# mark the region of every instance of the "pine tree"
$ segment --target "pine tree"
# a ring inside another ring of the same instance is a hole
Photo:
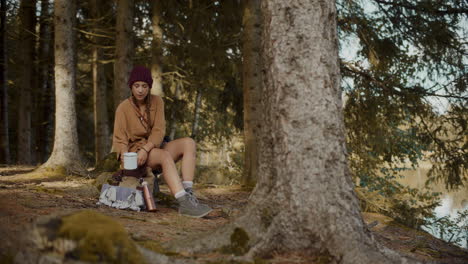
[[[341,97],[335,1],[283,1],[266,0],[262,2],[263,24],[263,61],[265,76],[262,88],[262,113],[259,158],[260,165],[257,185],[243,214],[232,223],[199,241],[188,241],[186,245],[178,243],[173,249],[193,251],[221,248],[230,253],[252,257],[274,251],[299,250],[328,255],[330,262],[351,263],[401,263],[402,259],[390,252],[379,249],[364,224],[347,166]]]
[[[75,32],[73,29],[76,17],[76,2],[68,0],[54,0],[54,20],[55,30],[54,34],[55,44],[55,96],[56,100],[55,113],[55,134],[53,151],[46,163],[42,165],[42,168],[54,168],[61,167],[69,170],[78,171],[82,170],[81,162],[82,162],[78,146],[77,123],[75,104],[76,74],[76,65],[75,56],[76,48],[74,42],[74,36]]]

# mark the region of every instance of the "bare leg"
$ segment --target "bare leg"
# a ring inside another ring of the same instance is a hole
[[[168,143],[164,146],[164,150],[165,150],[171,154],[173,160],[177,161],[182,157],[182,166],[181,171],[183,181],[193,181],[194,177],[196,162],[196,143],[192,138],[186,137],[187,138],[182,138],[174,140]]]
[[[150,151],[147,163],[148,166],[154,169],[160,165],[162,166],[164,179],[168,185],[169,189],[171,190],[172,194],[175,194],[183,189],[175,164],[174,160],[171,155],[168,151],[161,149],[155,148]]]

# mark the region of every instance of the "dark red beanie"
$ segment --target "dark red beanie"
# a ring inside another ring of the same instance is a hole
[[[149,86],[151,89],[153,81],[150,70],[143,66],[135,66],[132,71],[129,78],[128,83],[129,87],[131,88],[134,82],[141,81],[146,82]]]

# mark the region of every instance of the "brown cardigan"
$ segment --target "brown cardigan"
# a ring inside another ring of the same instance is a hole
[[[150,118],[150,125],[152,128],[149,137],[147,138],[147,132],[139,118],[133,102],[132,101],[131,97],[123,101],[116,109],[113,138],[113,149],[119,157],[120,152],[126,149],[130,152],[136,152],[149,141],[150,141],[154,144],[156,148],[159,148],[163,140],[165,133],[164,103],[161,97],[155,95],[151,95]],[[146,113],[143,114],[146,118]]]

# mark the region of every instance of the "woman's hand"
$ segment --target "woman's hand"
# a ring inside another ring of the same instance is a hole
[[[144,149],[140,149],[137,154],[138,155],[137,158],[138,158],[137,160],[138,166],[141,166],[145,164],[147,160],[148,156],[148,151],[147,153]]]
[[[129,152],[127,151],[129,150],[125,149],[121,151],[119,156],[120,166],[121,164],[120,168],[123,169],[124,167],[124,153]]]

